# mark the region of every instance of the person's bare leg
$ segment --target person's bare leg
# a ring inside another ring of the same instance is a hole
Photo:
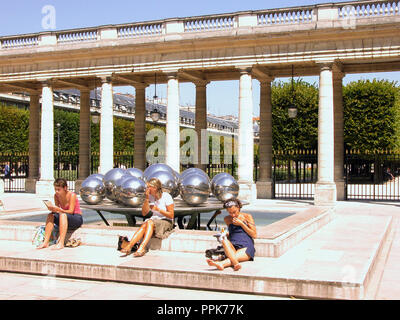
[[[224,268],[231,266],[231,260],[228,258],[221,261],[218,261],[210,259],[206,259],[207,262],[209,266],[213,266],[219,269],[220,270],[224,270]]]
[[[231,263],[235,270],[239,270],[241,267],[236,257],[236,250],[232,244],[229,240],[226,239],[222,241],[222,244],[224,248],[225,253],[227,257],[231,262]]]
[[[234,270],[237,271],[241,269],[241,266],[239,262],[242,262],[247,261],[251,258],[246,254],[246,248],[242,248],[236,251],[233,246],[232,246],[235,251],[234,257],[237,262],[236,264],[233,264],[230,258],[228,258],[222,261],[217,261],[210,259],[206,260],[209,266],[214,266],[218,268],[220,270],[224,270],[224,268],[228,267],[233,266]]]
[[[50,249],[56,250],[63,249],[64,247],[65,239],[68,228],[68,221],[67,214],[65,213],[60,213],[59,216],[59,237],[57,245],[56,245]]]
[[[146,229],[147,222],[146,222],[141,225],[141,226],[136,232],[133,236],[129,243],[125,248],[120,251],[123,253],[129,253],[134,245],[136,243],[140,240],[142,239]]]
[[[141,243],[138,249],[135,253],[134,256],[143,256],[145,253],[145,249],[153,234],[154,230],[154,223],[152,220],[148,220],[147,223],[146,231],[142,242]]]
[[[51,234],[54,228],[54,216],[51,212],[50,215],[49,213],[46,220],[45,231],[45,238],[42,244],[37,247],[37,249],[41,249],[46,248],[49,246],[49,242],[50,240]]]

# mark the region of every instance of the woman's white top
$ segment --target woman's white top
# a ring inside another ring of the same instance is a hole
[[[167,211],[167,206],[168,206],[174,203],[173,199],[169,193],[165,192],[163,192],[161,198],[157,200],[150,194],[149,197],[149,205],[158,207],[160,210]],[[151,219],[166,219],[173,220],[168,218],[159,212],[159,211],[151,209],[153,213]]]

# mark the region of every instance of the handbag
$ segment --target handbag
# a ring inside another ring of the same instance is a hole
[[[45,225],[40,226],[36,227],[34,234],[32,238],[32,244],[36,246],[36,247],[40,245],[44,242],[45,236]],[[51,234],[49,244],[52,245],[57,243],[58,235],[59,231],[57,226],[54,226],[54,228]]]

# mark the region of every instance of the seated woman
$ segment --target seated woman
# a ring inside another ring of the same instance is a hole
[[[221,241],[227,258],[225,260],[219,261],[211,259],[207,259],[207,263],[211,266],[214,266],[221,270],[232,265],[235,271],[241,269],[240,261],[241,262],[254,260],[255,251],[254,244],[254,240],[257,235],[253,217],[249,214],[241,212],[242,204],[238,199],[229,199],[224,202],[224,208],[228,210],[229,216],[224,217],[224,220],[228,227],[228,236]]]
[[[174,226],[174,204],[173,199],[169,193],[162,191],[162,185],[159,179],[155,178],[151,178],[147,183],[146,196],[142,208],[142,215],[145,216],[151,211],[153,215],[143,223],[133,236],[130,242],[121,252],[129,254],[132,248],[138,241],[142,240],[137,250],[134,254],[135,257],[142,257],[146,252],[146,247],[154,232],[155,237],[163,239],[171,232]]]
[[[77,196],[74,192],[68,190],[67,181],[63,178],[57,178],[54,183],[55,193],[54,198],[55,206],[48,206],[48,208],[51,212],[47,217],[45,229],[45,237],[44,242],[36,249],[48,248],[51,235],[55,224],[59,227],[59,237],[57,245],[51,248],[54,249],[60,249],[64,248],[65,237],[68,229],[77,229],[82,225],[83,221],[82,214]]]

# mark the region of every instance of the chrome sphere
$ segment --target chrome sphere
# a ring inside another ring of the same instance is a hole
[[[104,175],[99,173],[94,173],[96,174],[90,174],[92,175],[88,176],[88,178],[90,177],[94,177],[99,179],[103,181],[104,177]]]
[[[80,193],[81,198],[85,203],[94,205],[100,203],[105,197],[106,190],[103,181],[95,177],[90,177],[89,175],[89,177],[85,179],[82,183],[79,193]]]
[[[160,180],[164,192],[168,192],[172,197],[179,195],[179,191],[177,182],[174,175],[171,172],[167,171],[156,171],[151,174],[147,176],[147,181],[151,179],[152,178],[157,178]]]
[[[181,173],[180,178],[183,179],[186,175],[193,174],[198,174],[206,176],[208,179],[208,175],[202,170],[198,168],[196,168],[192,167],[194,168],[189,168],[185,170]]]
[[[130,168],[126,169],[126,170],[130,175],[138,178],[143,180],[144,176],[144,175],[143,171],[137,168]]]
[[[237,197],[239,193],[239,185],[232,175],[228,175],[230,176],[223,175],[214,181],[214,191],[213,193],[218,200],[223,201],[233,198],[237,198]]]
[[[114,188],[112,190],[113,194],[113,198],[114,196],[116,202],[122,202],[120,198],[120,193],[122,189],[122,183],[133,176],[126,172],[125,173],[125,174],[115,182]]]
[[[120,201],[127,206],[132,207],[137,207],[142,205],[145,199],[146,184],[143,180],[136,177],[131,176],[122,183],[121,187],[121,191],[119,195]]]
[[[144,176],[144,180],[146,181],[150,179],[149,176],[153,175],[155,172],[164,171],[168,172],[172,174],[174,173],[174,171],[169,165],[161,163],[155,163],[146,168],[143,174]]]
[[[124,169],[119,168],[115,168],[110,170],[105,174],[104,178],[104,182],[106,189],[106,197],[112,201],[116,200],[114,194],[113,189],[114,191],[116,181],[122,177],[126,172],[126,170]]]
[[[223,172],[221,173],[219,173],[212,178],[211,183],[211,192],[214,194],[215,181],[224,176],[227,177],[232,177],[229,173]]]
[[[187,204],[195,206],[195,205],[199,205],[207,201],[210,193],[210,182],[208,177],[202,174],[196,173],[186,174],[183,178],[181,178],[179,186],[180,194],[182,198]]]

